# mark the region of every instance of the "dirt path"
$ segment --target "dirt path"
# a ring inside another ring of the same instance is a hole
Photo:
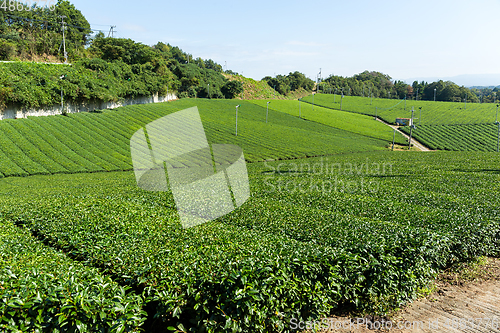
[[[412,136],[412,142],[413,146],[417,147],[420,151],[426,151],[424,152],[433,151],[422,144],[416,140]],[[409,135],[406,134],[399,130],[398,126],[395,126],[385,122],[379,118],[377,118],[377,120],[394,129],[398,132],[402,134],[406,139],[409,139]]]
[[[456,274],[445,273],[440,276],[436,283],[436,292],[422,299],[416,301],[392,315],[389,319],[366,317],[362,318],[344,317],[340,316],[329,318],[328,329],[319,330],[319,332],[347,332],[366,333],[370,332],[415,333],[475,332],[482,333],[500,332],[500,259],[489,258],[487,264],[478,268],[474,278],[470,280],[465,280]]]

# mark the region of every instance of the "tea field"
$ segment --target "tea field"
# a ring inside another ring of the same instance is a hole
[[[393,138],[393,130],[382,123],[374,120],[374,118],[369,116],[325,108],[307,103],[303,103],[296,100],[255,100],[251,102],[265,108],[269,101],[269,110],[273,110],[286,113],[295,116],[299,116],[303,119],[320,123],[327,125],[331,127],[345,130],[370,137],[383,139],[388,142],[392,142]],[[404,144],[405,140],[398,132],[395,139],[398,144]],[[272,117],[267,120],[272,123]]]
[[[238,118],[238,136],[235,135],[235,101],[213,100],[186,100],[154,105],[136,105],[98,113],[82,113],[45,117],[30,117],[26,119],[5,120],[0,123],[0,176],[21,176],[43,174],[131,170],[132,166],[130,154],[129,141],[133,133],[151,121],[173,112],[194,106],[198,106],[209,142],[236,144],[244,150],[246,159],[251,162],[273,159],[282,159],[376,150],[382,150],[387,146],[390,140],[380,135],[372,137],[347,131],[343,128],[335,128],[322,124],[306,121],[282,112],[271,111],[269,116],[272,121],[265,125],[266,109],[249,102],[240,102]]]
[[[497,104],[487,103],[469,103],[467,104],[455,102],[443,102],[423,101],[407,100],[406,105],[404,100],[378,98],[373,98],[354,96],[345,96],[342,100],[342,110],[366,115],[377,116],[387,122],[394,124],[396,118],[410,118],[412,106],[415,111],[414,117],[421,119],[416,119],[415,124],[427,125],[440,124],[472,124],[495,123]],[[314,105],[322,106],[333,109],[340,110],[341,95],[325,94],[314,94]],[[312,95],[302,98],[302,100],[308,103],[312,103],[313,99]]]
[[[382,313],[411,299],[444,267],[485,255],[498,255],[500,235],[497,193],[500,189],[497,154],[488,153],[436,152],[431,154],[386,151],[335,155],[314,158],[253,163],[248,164],[252,197],[237,210],[214,221],[193,228],[181,229],[172,195],[165,192],[146,192],[137,187],[133,172],[109,172],[6,177],[0,180],[1,241],[2,257],[0,295],[4,301],[1,307],[1,328],[44,330],[66,328],[102,328],[106,331],[134,331],[173,327],[196,332],[201,326],[212,332],[288,332],[291,318],[313,319],[328,315],[333,310],[347,306],[374,313]]]
[[[305,111],[303,120],[294,114],[295,102],[275,103],[265,124],[266,109],[258,102],[242,102],[238,114],[238,136],[234,135],[235,101],[182,100],[166,104],[131,106],[103,112],[0,121],[0,281],[0,331],[137,332],[201,331],[212,332],[290,332],[290,319],[311,320],[325,317],[337,310],[353,309],[366,313],[383,314],[417,297],[441,269],[482,256],[499,256],[500,245],[499,154],[484,152],[401,152],[388,150],[385,128],[367,117],[320,109]],[[248,168],[251,196],[241,207],[213,221],[191,228],[182,228],[171,192],[147,192],[138,187],[131,165],[129,139],[136,130],[161,116],[197,105],[210,143],[233,143],[243,148]]]
[[[494,124],[464,124],[460,125],[422,125],[413,130],[413,136],[421,143],[432,149],[458,151],[485,151],[496,152],[498,139],[498,126]],[[411,131],[405,127],[401,130],[407,134]]]

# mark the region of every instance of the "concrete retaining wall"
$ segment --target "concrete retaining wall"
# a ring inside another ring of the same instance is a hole
[[[158,96],[158,94],[147,97],[129,98],[117,103],[111,102],[106,102],[90,101],[83,103],[76,104],[70,103],[64,103],[64,109],[66,113],[88,112],[91,111],[116,108],[122,106],[137,104],[157,103],[175,100],[178,98],[175,94],[169,93],[168,96]],[[45,116],[62,114],[61,104],[52,106],[34,109],[29,109],[19,106],[9,106],[4,110],[0,111],[0,119],[6,119],[25,118],[28,116]]]

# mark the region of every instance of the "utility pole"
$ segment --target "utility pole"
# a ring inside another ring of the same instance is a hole
[[[238,113],[238,109],[240,106],[241,105],[237,105],[236,108],[236,126],[235,133],[237,137],[237,129]]]
[[[340,109],[342,112],[342,103],[344,95],[343,94],[343,89],[341,95],[341,100]]]
[[[434,103],[436,100],[436,88],[434,88]]]
[[[419,107],[420,114],[419,115],[419,127],[421,123],[421,113],[422,107]]]
[[[413,124],[414,108],[412,107],[411,113],[412,112],[410,124],[410,130],[409,145],[408,150],[412,149],[411,148],[411,142],[412,136]]]
[[[496,114],[496,118],[495,123],[499,122],[498,121],[498,108],[500,104],[497,104]]]
[[[299,99],[299,118],[301,118],[301,99]]]
[[[498,129],[497,136],[497,153],[499,152],[500,140],[500,123],[497,122]]]
[[[467,96],[467,92],[465,95],[465,101],[464,108],[466,109]]]
[[[266,115],[266,124],[268,121],[268,106],[270,102],[269,100],[266,104],[267,104]]]
[[[317,78],[317,91],[319,91],[319,85],[321,78],[321,67]]]
[[[210,98],[210,95],[209,84],[207,85],[208,91],[207,99],[208,98]]]
[[[67,17],[63,15],[58,17],[61,18],[62,31],[63,35],[63,49],[64,59],[65,59],[64,63],[67,64],[67,54],[65,46],[65,28],[66,22],[65,24],[64,19]]]
[[[393,137],[392,150],[394,150],[395,138],[396,129],[394,127]]]
[[[112,38],[114,38],[114,32],[115,34],[114,28],[116,28],[116,26],[110,26],[110,31],[108,33],[108,39],[111,35]]]

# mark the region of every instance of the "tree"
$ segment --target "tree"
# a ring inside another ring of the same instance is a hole
[[[69,43],[74,43],[79,46],[83,46],[86,45],[90,38],[91,31],[90,29],[90,25],[86,19],[83,15],[80,10],[76,9],[76,7],[67,0],[58,0],[58,1],[55,7],[55,15],[57,19],[60,16],[67,16],[64,20],[67,24],[65,31],[66,38],[68,39]]]
[[[394,84],[394,89],[396,93],[398,98],[401,99],[405,98],[406,95],[408,91],[408,86],[405,82],[401,81],[396,81]]]
[[[243,92],[243,86],[242,82],[234,80],[230,81],[228,81],[221,89],[221,91],[225,98],[230,99],[234,98],[234,97],[242,92]]]
[[[460,93],[460,89],[459,86],[454,83],[450,81],[446,81],[448,82],[445,82],[445,87],[442,92],[440,97],[441,97],[443,101],[461,101]]]
[[[309,91],[313,89],[314,85],[314,81],[305,77],[305,75],[297,71],[293,73],[289,73],[289,75],[278,75],[273,78],[269,76],[264,77],[262,80],[267,82],[269,86],[279,92],[280,94],[285,95],[289,93],[298,89],[302,88]]]

